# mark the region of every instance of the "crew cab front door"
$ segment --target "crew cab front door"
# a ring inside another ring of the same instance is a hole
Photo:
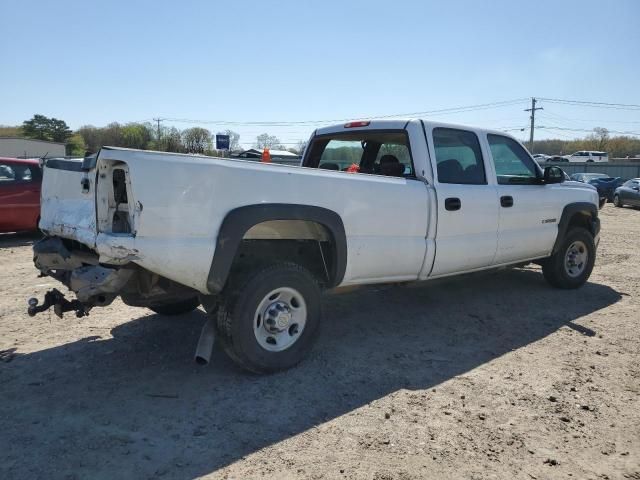
[[[522,146],[510,137],[496,134],[488,134],[487,139],[497,182],[497,193],[499,200],[499,219],[498,246],[494,262],[495,265],[505,264],[547,256],[550,252],[557,236],[561,210],[561,194],[559,185],[545,185],[540,182],[540,173],[534,161]]]
[[[431,131],[432,156],[435,155],[436,165],[435,180],[438,212],[435,259],[429,276],[437,276],[483,268],[491,265],[496,252],[499,208],[495,185],[490,183],[478,136],[472,131],[459,129],[435,127]]]

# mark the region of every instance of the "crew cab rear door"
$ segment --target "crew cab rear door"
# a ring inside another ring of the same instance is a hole
[[[478,135],[470,130],[446,127],[424,125],[429,141],[430,155],[435,166],[434,177],[438,209],[435,260],[429,276],[437,276],[478,269],[491,265],[496,253],[499,209],[495,185],[488,181],[487,168]]]

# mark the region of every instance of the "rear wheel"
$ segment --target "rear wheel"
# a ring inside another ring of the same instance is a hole
[[[614,194],[613,202],[616,207],[623,207],[623,203],[621,201],[619,197],[620,196],[616,194],[615,196]]]
[[[149,309],[161,315],[172,316],[186,314],[196,309],[200,304],[199,298],[197,297],[187,299],[171,303],[155,304],[149,305]]]
[[[568,231],[559,250],[543,263],[543,273],[546,280],[553,286],[557,288],[568,289],[578,288],[586,282],[590,275],[594,266],[596,250],[593,237],[589,231],[580,227],[575,227]]]
[[[298,265],[289,262],[268,267],[240,278],[231,279],[222,303],[217,313],[217,333],[225,352],[242,368],[257,373],[269,373],[290,368],[299,363],[308,352],[316,338],[320,320],[320,289],[315,279],[310,272]]]

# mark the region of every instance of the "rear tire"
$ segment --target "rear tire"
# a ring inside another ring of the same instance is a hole
[[[583,285],[588,279],[592,271],[595,261],[596,250],[594,240],[592,234],[586,229],[579,227],[574,227],[568,231],[558,251],[546,260],[543,264],[543,274],[548,283],[557,288],[566,289],[574,289]]]
[[[318,283],[311,273],[301,266],[291,263],[283,263],[264,268],[239,278],[231,278],[217,314],[217,336],[224,350],[231,359],[242,368],[255,373],[270,373],[291,368],[300,362],[309,351],[316,339],[321,317],[321,293]]]
[[[190,312],[196,309],[201,304],[198,297],[188,299],[166,304],[159,304],[149,305],[149,309],[161,315],[170,316],[182,315]]]

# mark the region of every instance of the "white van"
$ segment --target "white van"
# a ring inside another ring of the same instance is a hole
[[[570,162],[607,162],[609,161],[607,152],[595,151],[578,151],[567,157]]]

